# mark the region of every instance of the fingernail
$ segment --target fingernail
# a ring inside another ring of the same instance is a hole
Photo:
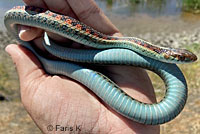
[[[5,51],[10,55],[10,45],[9,45],[5,47]]]
[[[13,45],[15,44],[11,44],[7,46],[6,45],[5,51],[8,53],[12,60],[16,68],[16,63],[14,59],[13,55],[16,55],[14,54],[15,52]]]
[[[6,46],[5,50],[12,58],[13,55],[18,56],[20,55],[19,50],[18,52],[16,46],[18,45],[14,44],[11,44],[7,46]]]
[[[11,57],[11,54],[13,50],[11,49],[13,49],[12,46],[13,45],[10,45],[6,46],[5,50]]]
[[[18,27],[19,33],[19,35],[20,39],[24,39],[24,35],[29,29],[30,31],[30,27],[24,26],[20,26]]]

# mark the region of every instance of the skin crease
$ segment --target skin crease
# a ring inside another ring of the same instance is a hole
[[[81,126],[81,132],[77,131],[76,133],[87,133],[118,134],[124,133],[135,134],[158,134],[160,131],[158,126],[143,125],[130,120],[115,112],[97,97],[88,89],[82,85],[74,81],[63,76],[51,76],[45,73],[41,66],[40,62],[36,58],[31,52],[19,45],[11,44],[6,47],[6,51],[11,55],[13,61],[16,65],[20,80],[21,94],[21,98],[23,105],[34,121],[43,133],[48,133],[47,128],[48,125],[75,126]],[[107,18],[94,2],[93,0],[56,0],[55,2],[50,0],[23,0],[28,5],[32,5],[49,9],[75,18],[81,21],[99,31],[110,35],[121,36],[118,30]],[[119,66],[100,67],[106,72],[106,75],[116,82],[123,90],[133,97],[141,101],[149,103],[156,103],[155,94],[151,82],[147,74],[144,70],[135,67]],[[21,27],[20,35],[21,39],[28,41],[34,39],[35,44],[40,47],[40,42],[43,31],[35,28]],[[80,45],[67,40],[50,33],[48,34],[56,41],[72,43],[74,47],[79,47]],[[64,133],[61,131],[55,131],[54,129],[53,133]],[[69,131],[64,132],[69,134]]]

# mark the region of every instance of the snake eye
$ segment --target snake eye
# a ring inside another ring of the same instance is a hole
[[[182,62],[183,61],[185,60],[185,56],[180,55],[179,58]]]

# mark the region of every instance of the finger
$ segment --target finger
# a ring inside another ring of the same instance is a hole
[[[71,8],[68,4],[66,0],[58,0],[54,1],[50,0],[24,0],[24,1],[27,5],[40,7],[42,8],[49,9],[53,11],[58,12],[62,14],[70,16],[74,18],[78,18],[76,16],[71,9]]]
[[[98,31],[102,32],[103,33],[111,35],[115,33],[119,33],[119,31],[111,22],[105,15],[102,11],[97,5],[94,1],[95,0],[68,0],[68,2],[74,12],[78,18],[79,20],[92,27]]]
[[[44,0],[48,8],[49,9],[53,11],[57,12],[61,14],[70,16],[77,19],[77,16],[76,16],[66,0],[56,0],[56,4],[54,3],[50,0]]]
[[[18,28],[19,28],[19,35],[20,39],[26,41],[30,41],[38,37],[42,36],[43,30],[33,27],[25,26],[20,25]]]
[[[6,50],[11,57],[16,66],[17,70],[19,75],[20,83],[29,83],[26,81],[31,81],[44,75],[44,73],[42,69],[41,69],[42,67],[40,63],[32,53],[23,47],[18,45],[12,44],[10,45],[8,45],[5,50]]]
[[[44,1],[42,0],[23,0],[25,4],[29,5],[30,6],[37,6],[43,8],[47,8],[47,7]]]

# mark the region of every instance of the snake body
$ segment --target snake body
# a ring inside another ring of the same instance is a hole
[[[140,123],[153,125],[165,123],[175,118],[183,109],[187,98],[187,86],[186,81],[182,73],[175,63],[184,63],[196,61],[197,57],[192,53],[183,49],[177,49],[158,47],[146,41],[133,37],[117,37],[105,35],[78,21],[68,16],[61,15],[41,8],[30,6],[16,6],[5,14],[4,20],[6,28],[10,31],[21,44],[33,52],[41,62],[46,72],[52,74],[64,75],[76,80],[90,89],[105,102],[116,111],[128,118]],[[149,104],[141,102],[131,97],[122,90],[111,80],[102,74],[86,67],[82,64],[78,64],[79,62],[106,65],[112,64],[119,65],[129,65],[144,68],[153,71],[161,77],[165,83],[166,87],[166,93],[164,98],[159,103],[153,104]],[[62,60],[51,60],[40,55],[30,44],[30,42],[26,42],[21,40],[18,35],[18,24],[41,28],[43,29],[60,35],[82,44],[95,48],[95,49],[82,50],[64,47],[56,44],[48,38],[47,34],[44,35],[44,42],[43,44],[47,51]]]

